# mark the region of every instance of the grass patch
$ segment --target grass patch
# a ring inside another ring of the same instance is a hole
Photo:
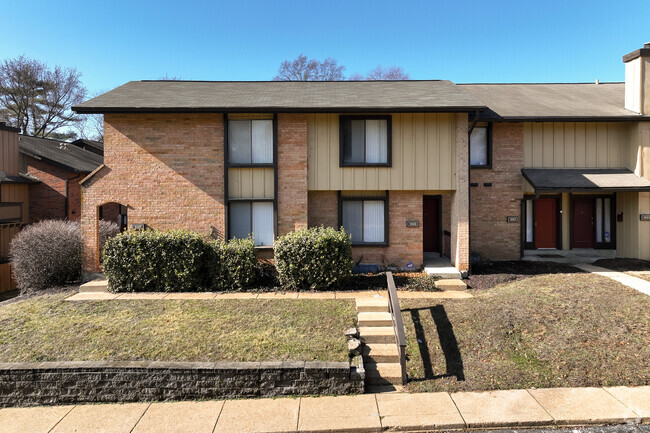
[[[347,361],[347,349],[344,331],[355,324],[356,316],[353,300],[262,300],[137,300],[90,302],[64,302],[71,292],[38,296],[0,306],[0,362],[21,362],[102,360],[121,361],[267,361],[298,360]]]
[[[413,392],[494,390],[536,387],[646,385],[650,382],[650,344],[650,297],[606,278],[590,274],[577,273],[533,276],[490,289],[475,291],[473,299],[435,301],[415,299],[401,301],[407,337],[408,373],[413,380],[406,387]]]

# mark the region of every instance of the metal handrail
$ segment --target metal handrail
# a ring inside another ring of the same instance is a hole
[[[389,310],[391,314],[395,337],[400,360],[402,383],[406,384],[407,380],[406,361],[406,339],[404,329],[403,321],[396,288],[391,271],[386,272],[388,289],[389,306]]]

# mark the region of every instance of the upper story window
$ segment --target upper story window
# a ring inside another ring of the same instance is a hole
[[[470,136],[470,167],[478,167],[487,168],[491,167],[492,128],[490,123],[485,123],[483,124],[479,123],[474,128]]]
[[[391,116],[340,116],[340,166],[391,166]]]
[[[260,164],[273,164],[273,120],[269,119],[261,120],[229,120],[228,125],[228,162],[231,164],[241,164],[245,165]]]

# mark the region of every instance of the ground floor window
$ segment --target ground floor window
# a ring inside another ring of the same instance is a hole
[[[229,238],[245,238],[249,236],[253,237],[256,246],[266,246],[273,245],[274,237],[274,207],[272,201],[231,201],[229,207]]]
[[[351,237],[353,245],[388,245],[388,235],[387,224],[388,216],[387,193],[382,196],[357,197],[348,195],[340,195],[339,214],[340,224]]]

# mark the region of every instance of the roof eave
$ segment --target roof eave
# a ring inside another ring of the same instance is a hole
[[[573,122],[582,121],[586,122],[605,121],[635,121],[650,120],[650,116],[646,115],[620,115],[618,116],[499,116],[490,118],[489,120],[497,122],[501,121],[504,122]]]
[[[71,109],[80,114],[132,114],[136,113],[143,114],[170,113],[250,113],[254,112],[261,113],[334,113],[377,112],[386,113],[397,112],[401,113],[416,112],[470,112],[487,110],[487,106],[455,106],[433,107],[267,107],[159,107],[155,108],[135,107],[92,107],[76,106]]]

